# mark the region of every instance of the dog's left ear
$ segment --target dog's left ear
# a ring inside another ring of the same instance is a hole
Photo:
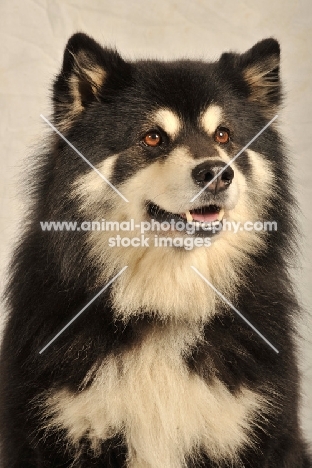
[[[227,64],[230,68],[233,67],[243,80],[245,91],[249,100],[255,102],[266,111],[267,115],[271,111],[275,112],[281,101],[280,66],[280,47],[278,42],[272,38],[268,38],[259,42],[246,52],[240,55],[234,54],[223,54],[220,59],[220,63]]]

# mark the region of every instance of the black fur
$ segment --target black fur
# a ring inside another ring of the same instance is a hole
[[[52,139],[46,151],[36,159],[37,168],[32,188],[33,206],[28,216],[30,223],[14,255],[7,295],[10,313],[2,347],[1,376],[1,412],[2,468],[52,468],[72,466],[73,456],[67,445],[65,432],[44,433],[38,397],[46,390],[66,387],[78,393],[87,373],[95,364],[100,365],[108,354],[123,352],[139,343],[153,327],[167,327],[151,315],[145,314],[125,324],[116,320],[112,309],[109,289],[102,295],[43,353],[38,352],[96,293],[97,268],[88,259],[87,232],[42,232],[38,223],[43,220],[79,219],[78,208],[79,201],[69,198],[70,185],[78,175],[89,172],[89,168],[60,138]],[[195,159],[209,151],[203,133],[193,131],[197,117],[212,101],[224,109],[234,136],[227,151],[233,156],[272,118],[281,101],[278,60],[280,51],[278,43],[273,39],[264,40],[242,55],[231,53],[223,54],[217,63],[208,63],[187,60],[172,62],[142,61],[127,64],[115,51],[104,49],[84,34],[76,34],[70,40],[65,50],[63,68],[53,84],[54,125],[69,121],[62,133],[95,165],[112,154],[120,153],[111,182],[117,185],[148,165],[153,158],[166,158],[166,152],[181,144],[188,143]],[[218,378],[235,394],[242,383],[250,389],[270,393],[270,387],[277,391],[275,410],[263,426],[254,429],[257,435],[257,446],[240,452],[242,464],[234,466],[249,468],[312,468],[302,437],[298,419],[299,381],[294,340],[295,322],[299,309],[287,271],[287,263],[291,257],[294,237],[293,216],[294,202],[281,138],[272,126],[252,144],[252,150],[261,152],[272,164],[276,176],[275,189],[267,218],[277,220],[279,229],[268,237],[266,249],[254,256],[252,266],[246,273],[249,283],[240,287],[235,305],[281,352],[277,355],[260,340],[258,336],[227,307],[220,304],[220,311],[205,327],[205,340],[185,357],[189,371],[201,375],[208,383],[212,377],[211,369],[216,369]],[[150,112],[162,106],[171,108],[184,119],[185,129],[175,143],[167,142],[166,151],[159,147],[154,153],[139,144]],[[94,467],[120,468],[126,466],[127,448],[123,435],[119,434],[114,439],[103,441],[102,454],[96,458],[85,439],[81,441],[81,457],[73,466],[81,468]],[[217,468],[216,464],[203,453],[189,458],[188,467]],[[77,78],[81,109],[76,115],[69,115],[76,103],[69,83],[72,76]],[[253,84],[246,79],[245,70],[254,66],[263,72],[262,79],[268,83]],[[104,84],[94,83],[87,73],[94,65],[105,71]],[[238,167],[247,174],[252,170],[244,153],[237,161]],[[230,461],[223,460],[219,466],[226,467]],[[110,200],[103,200],[102,213]]]

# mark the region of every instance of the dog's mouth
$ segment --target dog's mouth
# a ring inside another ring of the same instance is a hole
[[[149,201],[146,205],[147,212],[150,218],[161,223],[164,222],[171,222],[172,228],[175,229],[175,223],[182,222],[186,225],[190,225],[192,223],[196,228],[196,232],[199,234],[213,235],[220,231],[222,226],[222,220],[224,216],[224,207],[213,204],[205,205],[192,210],[188,210],[181,213],[175,213],[164,210],[159,206]]]
[[[180,215],[183,217],[189,222],[211,223],[216,222],[221,222],[223,218],[224,214],[224,210],[222,207],[215,205],[208,205],[192,210],[188,211]]]

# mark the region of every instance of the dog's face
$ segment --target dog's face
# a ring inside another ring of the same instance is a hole
[[[84,181],[89,205],[93,201],[96,206],[95,212],[89,212],[93,217],[106,216],[127,219],[133,217],[136,223],[153,218],[160,221],[172,219],[193,222],[217,222],[224,218],[243,221],[256,219],[266,211],[272,183],[272,132],[254,144],[260,151],[244,151],[231,166],[226,166],[232,159],[274,115],[280,99],[280,90],[278,77],[279,47],[275,40],[262,41],[244,55],[224,54],[217,63],[181,61],[168,63],[152,61],[127,64],[114,52],[104,49],[84,35],[76,35],[70,40],[65,53],[63,69],[54,86],[55,114],[58,125],[98,169],[129,200],[126,206],[124,200],[103,183],[96,173],[90,173],[77,183]],[[99,204],[110,199],[111,210],[98,211]]]
[[[136,227],[130,232],[116,232],[123,237],[133,238],[140,235],[140,224],[154,221],[161,223],[173,221],[169,229],[159,234],[166,237],[208,237],[214,239],[210,247],[191,251],[170,246],[164,254],[157,249],[145,246],[123,249],[108,246],[111,232],[88,232],[91,256],[111,274],[118,266],[143,264],[149,251],[148,270],[156,260],[167,267],[172,263],[181,267],[184,261],[202,266],[209,277],[220,277],[220,268],[229,257],[239,271],[239,264],[245,260],[246,253],[254,252],[263,245],[263,233],[256,233],[241,229],[235,233],[220,229],[225,222],[243,223],[266,219],[274,202],[274,188],[279,140],[273,125],[231,163],[231,161],[274,116],[280,101],[279,66],[279,45],[274,39],[264,40],[242,55],[227,53],[214,63],[187,60],[171,62],[147,61],[127,63],[116,52],[105,49],[85,35],[77,34],[71,38],[65,51],[63,68],[54,85],[55,123],[71,142],[113,186],[108,184],[81,159],[68,157],[72,150],[64,148],[62,163],[70,175],[66,189],[76,204],[76,209],[83,219],[129,222],[132,218]],[[215,266],[215,274],[206,268],[207,262]],[[176,229],[177,223],[184,223],[189,229]],[[232,282],[234,275],[228,269],[228,281]],[[166,262],[160,262],[160,256],[166,256]]]

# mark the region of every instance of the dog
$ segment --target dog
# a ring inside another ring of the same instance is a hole
[[[53,130],[36,158],[30,189],[32,200],[25,231],[11,263],[11,278],[6,293],[9,312],[2,348],[1,418],[2,464],[4,468],[108,467],[149,468],[312,468],[298,419],[299,379],[293,329],[300,310],[286,266],[296,251],[294,221],[295,204],[283,139],[279,133],[277,113],[282,101],[279,42],[272,38],[260,41],[245,53],[224,52],[218,61],[208,63],[198,60],[157,61],[153,60],[126,61],[114,50],[103,47],[82,32],[71,36],[65,50],[62,68],[53,85],[53,121],[46,120]],[[275,229],[261,229],[269,221]]]

